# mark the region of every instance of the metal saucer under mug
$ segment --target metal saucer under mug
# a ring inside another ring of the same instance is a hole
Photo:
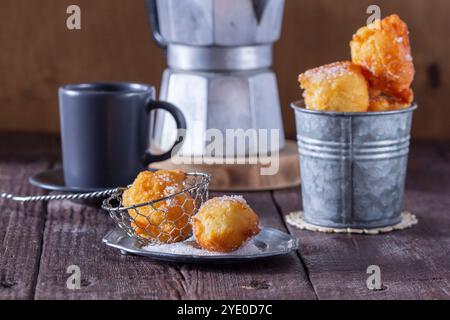
[[[292,104],[296,117],[298,145],[300,156],[302,198],[305,221],[318,226],[338,228],[361,228],[368,229],[394,225],[400,223],[409,148],[411,126],[413,111],[417,108],[415,104],[408,108],[394,111],[357,113],[325,112],[304,109],[304,102],[300,101]]]

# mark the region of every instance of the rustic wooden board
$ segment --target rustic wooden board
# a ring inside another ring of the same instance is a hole
[[[155,262],[146,258],[130,256],[121,256],[119,252],[102,244],[100,239],[114,226],[106,214],[95,208],[89,208],[66,201],[51,203],[48,208],[48,216],[46,222],[41,262],[36,291],[36,299],[212,299],[296,299],[314,299],[315,295],[306,277],[298,256],[294,253],[288,256],[241,265],[216,266],[183,265]],[[260,214],[263,225],[285,229],[269,192],[263,193],[244,194],[249,202]],[[74,291],[66,288],[66,267],[75,264],[81,268],[82,288]]]
[[[33,299],[35,283],[39,267],[43,229],[46,216],[46,207],[44,203],[37,203],[24,205],[0,199],[0,299]],[[54,139],[47,136],[41,136],[0,134],[0,192],[7,192],[17,194],[44,194],[41,190],[31,187],[27,180],[29,175],[48,168],[51,164],[52,147]]]
[[[450,217],[450,172],[447,160],[440,156],[435,145],[428,143],[420,143],[413,146],[411,156],[404,207],[418,216],[419,224],[411,229],[377,236],[345,235],[332,235],[301,231],[289,225],[289,230],[300,239],[300,253],[303,258],[309,275],[319,299],[450,299]],[[283,214],[300,209],[300,195],[298,190],[291,190],[285,191],[274,191],[274,197]],[[385,287],[383,291],[369,291],[366,286],[367,277],[366,270],[369,265],[380,265],[382,280]]]
[[[297,141],[287,140],[284,148],[280,151],[277,164],[269,157],[265,158],[259,157],[244,157],[240,159],[234,158],[234,164],[216,163],[214,158],[187,158],[179,157],[176,162],[173,159],[152,164],[149,168],[156,169],[169,169],[167,170],[179,169],[188,172],[204,172],[210,174],[213,178],[209,187],[210,190],[225,192],[242,191],[267,191],[295,187],[300,185],[300,169],[298,163],[299,159],[298,154]],[[276,172],[278,167],[278,173],[271,175],[262,175],[261,173],[263,168],[268,168],[268,162]],[[192,163],[181,165],[178,163]],[[235,164],[240,162],[248,164]]]

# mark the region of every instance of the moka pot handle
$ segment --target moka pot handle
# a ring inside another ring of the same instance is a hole
[[[157,9],[157,0],[146,0],[146,3],[149,16],[149,19],[151,27],[154,40],[158,46],[162,48],[162,49],[166,49],[167,45],[167,43],[162,35],[160,31],[160,26]]]

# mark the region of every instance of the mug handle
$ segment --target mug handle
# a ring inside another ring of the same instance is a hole
[[[146,111],[148,114],[152,111],[158,109],[162,109],[168,112],[172,115],[176,122],[177,130],[187,130],[186,120],[182,112],[177,107],[170,103],[164,101],[148,100],[146,107]],[[171,158],[172,152],[175,147],[183,143],[184,138],[181,134],[177,139],[169,150],[163,154],[155,155],[148,151],[146,151],[145,155],[143,160],[145,165],[149,165],[150,163],[163,161]]]

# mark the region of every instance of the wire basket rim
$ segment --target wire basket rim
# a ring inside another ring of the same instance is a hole
[[[122,211],[139,208],[144,206],[153,205],[160,202],[165,201],[176,196],[196,189],[200,187],[200,186],[204,186],[209,184],[211,180],[211,175],[206,173],[197,172],[193,172],[189,173],[186,173],[186,176],[201,177],[205,179],[199,182],[194,185],[179,192],[151,201],[133,205],[125,207],[121,206],[121,202],[119,201],[119,207],[113,207],[109,202],[117,199],[117,197],[122,195],[122,193],[128,188],[118,188],[118,191],[108,198],[103,201],[101,208],[105,210],[115,212]]]

